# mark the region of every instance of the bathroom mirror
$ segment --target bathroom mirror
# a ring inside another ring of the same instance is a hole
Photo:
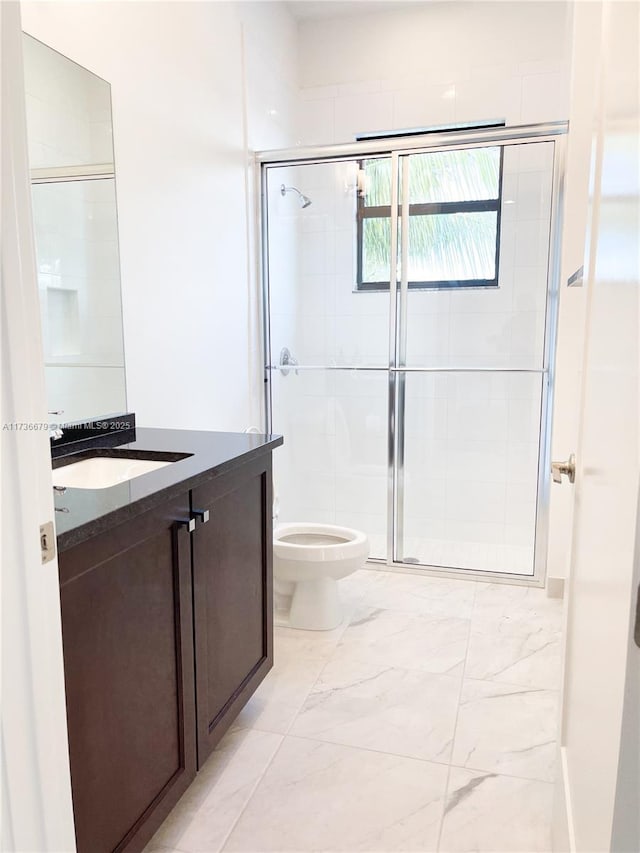
[[[50,412],[63,412],[52,420],[71,422],[126,411],[125,372],[110,84],[26,33],[23,38],[28,142],[32,184],[32,196],[48,405]]]

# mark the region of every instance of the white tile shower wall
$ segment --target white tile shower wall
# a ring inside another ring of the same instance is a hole
[[[298,130],[299,143],[305,145],[352,141],[357,133],[417,128],[499,118],[510,125],[568,119],[570,45],[569,40],[570,5],[562,2],[478,3],[464,2],[418,4],[387,12],[307,20],[300,22],[300,73],[301,95]],[[327,45],[331,45],[330,58],[327,62]]]
[[[125,367],[71,366],[61,367],[52,364],[45,366],[48,408],[51,411],[63,410],[65,421],[71,422],[86,419],[87,412],[106,413],[116,413],[125,411],[127,404],[125,392]]]
[[[284,376],[277,371],[273,377],[273,407],[274,429],[285,433],[285,446],[275,459],[275,486],[280,498],[280,522],[300,520],[343,524],[365,530],[371,537],[372,556],[384,557],[386,550],[386,449],[387,431],[386,376],[383,371],[365,372],[319,370],[294,372]]]
[[[71,165],[111,163],[113,159],[111,123],[110,88],[104,80],[87,73],[86,69],[74,63],[59,53],[43,50],[41,45],[26,37],[22,43],[25,54],[25,80],[30,168],[56,167]]]
[[[49,321],[43,323],[45,355],[47,365],[60,362],[117,367],[124,367],[115,191],[113,179],[36,185],[33,189],[33,205],[41,306]],[[56,316],[57,306],[64,310],[65,333],[56,336]]]

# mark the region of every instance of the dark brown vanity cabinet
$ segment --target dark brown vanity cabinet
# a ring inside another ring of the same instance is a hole
[[[211,479],[186,494],[63,551],[59,558],[64,659],[72,787],[78,853],[141,850],[195,777],[197,770],[272,665],[271,554],[271,457],[267,454]],[[196,514],[197,509],[208,510],[208,517]]]
[[[269,456],[244,465],[239,471],[230,472],[192,491],[192,510],[209,513],[208,524],[199,524],[193,540],[194,624],[196,673],[198,766],[202,765],[212,750],[271,667],[273,658],[272,605],[272,505],[271,460]]]
[[[141,849],[193,779],[196,773],[191,560],[190,533],[174,520],[189,517],[189,493],[181,499],[163,505],[61,553],[59,560],[64,661],[71,777],[78,853]]]

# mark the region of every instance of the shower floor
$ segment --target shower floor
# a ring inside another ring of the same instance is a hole
[[[465,542],[450,540],[407,537],[404,543],[404,553],[408,563],[432,567],[448,568],[482,572],[497,572],[516,575],[532,576],[532,564],[533,544],[527,547],[505,544],[492,544],[480,542]],[[370,535],[371,555],[379,559],[385,559],[386,542],[383,536]]]
[[[549,599],[541,589],[363,570],[341,582],[347,615],[342,627],[328,633],[275,628],[275,666],[146,849],[147,853],[226,851],[301,853],[319,850],[346,853],[353,851],[551,851],[550,836],[560,662],[561,601]]]

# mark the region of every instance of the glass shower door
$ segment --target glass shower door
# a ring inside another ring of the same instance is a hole
[[[285,435],[285,445],[274,458],[274,481],[279,500],[279,523],[307,521],[358,528],[368,533],[372,558],[387,559],[389,293],[358,288],[359,258],[355,236],[364,167],[362,159],[345,160],[269,167],[264,185],[268,240],[266,271],[268,284],[268,370],[272,430]],[[386,248],[367,269],[368,274],[389,276],[389,221],[381,225],[387,232]],[[377,201],[390,205],[390,171],[376,187]],[[371,219],[365,226],[370,241],[380,223]]]
[[[399,300],[396,356],[393,516],[394,525],[393,559],[399,563],[532,576],[535,564],[537,517],[544,500],[545,419],[549,364],[545,336],[547,309],[554,142],[546,141],[399,155]]]
[[[534,578],[542,573],[546,548],[544,516],[548,500],[549,386],[556,293],[549,283],[558,272],[550,253],[552,227],[556,229],[559,170],[554,129],[523,136],[510,129],[420,147],[407,140],[393,151],[359,143],[331,158],[287,159],[265,162],[263,176],[266,385],[270,429],[285,434],[285,444],[274,461],[281,522],[310,521],[355,527],[368,533],[372,558],[391,566],[408,566]]]

